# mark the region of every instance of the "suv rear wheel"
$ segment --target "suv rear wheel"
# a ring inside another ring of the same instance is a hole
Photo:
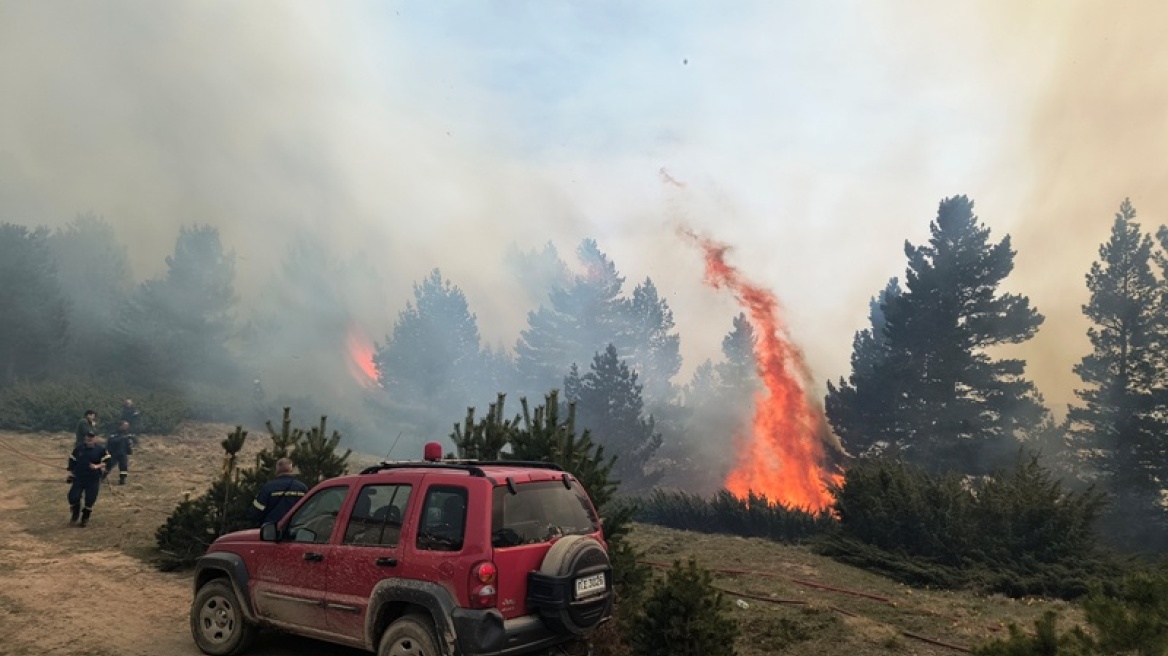
[[[411,614],[398,619],[388,627],[383,635],[377,652],[378,656],[442,656],[442,652],[439,650],[430,619],[420,614]]]
[[[223,579],[215,579],[204,584],[196,593],[190,612],[190,621],[193,640],[201,651],[212,656],[233,656],[246,650],[256,635],[256,628],[247,622],[240,603],[231,585]]]

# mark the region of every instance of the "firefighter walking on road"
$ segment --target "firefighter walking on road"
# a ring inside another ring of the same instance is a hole
[[[116,432],[110,434],[106,442],[106,448],[110,457],[103,478],[107,478],[112,472],[116,464],[119,471],[118,485],[125,485],[128,474],[129,462],[129,457],[132,453],[132,448],[135,438],[130,432],[130,425],[128,421],[122,420]]]
[[[67,497],[71,512],[70,523],[83,527],[87,526],[93,507],[97,499],[106,466],[110,457],[105,447],[97,442],[95,431],[86,431],[83,444],[74,449],[68,461],[68,475],[67,480],[71,485]],[[84,508],[81,504],[84,499]]]

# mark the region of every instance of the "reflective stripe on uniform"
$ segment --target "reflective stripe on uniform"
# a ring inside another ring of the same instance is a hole
[[[260,503],[257,499],[253,501],[253,506],[257,509],[261,511],[265,510],[265,505]]]
[[[290,490],[285,490],[283,491],[276,491],[271,493],[272,497],[284,496],[293,497],[299,497],[304,495],[304,492],[300,491]]]

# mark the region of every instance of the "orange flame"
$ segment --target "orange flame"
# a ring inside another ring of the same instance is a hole
[[[739,271],[724,261],[728,246],[688,233],[705,250],[706,282],[716,289],[729,288],[748,312],[758,340],[755,347],[755,359],[765,390],[757,395],[751,434],[738,454],[739,462],[725,482],[726,488],[737,497],[745,498],[752,492],[766,496],[769,501],[813,511],[828,509],[833,500],[827,489],[827,484],[843,480],[825,456],[825,442],[829,432],[822,409],[810,400],[806,392],[811,376],[800,349],[793,344],[779,316],[779,304],[773,293],[743,280]]]
[[[350,371],[354,378],[360,383],[367,386],[378,386],[378,377],[376,367],[374,363],[374,347],[372,341],[368,339],[360,329],[355,326],[350,326],[346,341],[346,346],[350,357],[349,364]]]

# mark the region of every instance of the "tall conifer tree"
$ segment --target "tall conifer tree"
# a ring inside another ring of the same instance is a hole
[[[869,429],[881,433],[857,442],[872,444],[880,440],[909,460],[936,471],[952,470],[979,474],[999,466],[1015,455],[1019,439],[1040,426],[1048,414],[1033,384],[1024,377],[1024,360],[990,357],[990,348],[1024,342],[1035,334],[1043,319],[1024,296],[998,293],[998,287],[1014,268],[1009,236],[996,243],[989,242],[990,229],[982,226],[973,212],[973,202],[963,195],[942,200],[927,244],[919,247],[906,242],[907,265],[905,291],[884,303],[886,353],[884,358],[856,357],[860,374],[873,365],[872,374],[859,377],[854,383],[861,399],[885,386],[890,405],[886,423]],[[857,409],[844,407],[847,398],[828,399],[837,420],[848,412],[863,414]],[[856,345],[863,349],[870,345],[862,338]]]
[[[516,346],[518,376],[524,393],[532,393],[554,387],[559,383],[571,364],[589,362],[594,354],[609,343],[624,344],[626,340],[626,299],[620,297],[624,279],[617,271],[614,263],[601,251],[594,239],[583,240],[576,252],[584,272],[572,277],[566,286],[553,288],[545,305],[528,314],[528,328],[522,331]]]
[[[886,331],[885,307],[901,294],[897,278],[892,278],[881,292],[869,302],[869,327],[855,333],[851,358],[852,374],[847,380],[840,378],[838,388],[829,381],[825,405],[825,413],[835,432],[849,452],[857,456],[884,455],[894,446],[888,441],[895,418],[895,399],[892,394],[894,387],[881,381],[880,376],[892,374],[881,368],[888,358],[889,346]]]
[[[642,388],[638,381],[638,376],[618,356],[617,349],[610,343],[603,353],[595,354],[589,372],[579,377],[579,381],[566,381],[565,387],[579,389],[579,398],[567,398],[568,402],[577,401],[578,421],[582,428],[591,432],[595,440],[617,458],[613,471],[625,490],[645,491],[658,481],[662,472],[649,470],[649,462],[662,443],[662,437],[655,429],[655,419],[651,416],[643,416]]]
[[[1093,263],[1085,281],[1091,297],[1082,310],[1092,324],[1087,333],[1094,349],[1073,368],[1086,387],[1074,391],[1080,403],[1070,408],[1071,432],[1077,443],[1089,448],[1114,490],[1148,489],[1156,483],[1157,469],[1162,467],[1163,436],[1168,433],[1168,425],[1156,409],[1156,397],[1165,384],[1160,350],[1165,343],[1164,288],[1152,272],[1153,242],[1136,221],[1136,212],[1128,199],[1123,201],[1113,223],[1110,239],[1099,248],[1099,260]]]

